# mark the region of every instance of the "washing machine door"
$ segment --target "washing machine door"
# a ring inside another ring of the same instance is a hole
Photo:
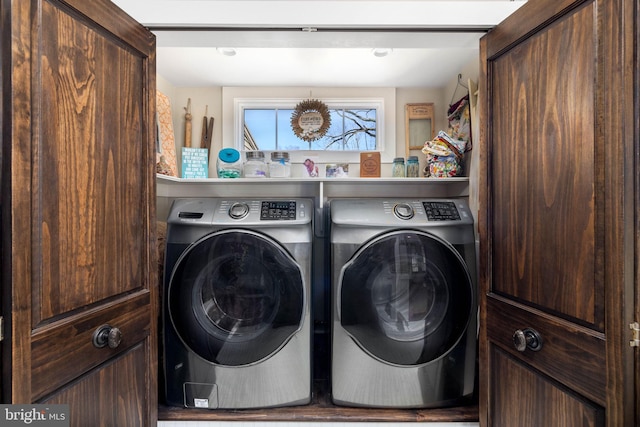
[[[442,357],[458,343],[468,327],[474,301],[473,285],[466,264],[458,252],[452,245],[436,236],[426,232],[401,230],[387,233],[373,239],[361,247],[341,270],[338,303],[339,317],[342,326],[361,348],[375,358],[390,364],[407,366],[424,364]]]
[[[190,246],[179,258],[173,271],[168,290],[168,310],[173,327],[185,345],[203,359],[216,364],[230,366],[248,365],[261,361],[277,352],[302,327],[306,295],[302,270],[283,246],[267,236],[250,230],[224,230],[207,235]]]

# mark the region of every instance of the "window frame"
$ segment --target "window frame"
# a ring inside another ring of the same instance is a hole
[[[371,97],[327,98],[320,99],[330,109],[376,109],[376,141],[377,149],[360,151],[354,150],[297,150],[289,151],[292,163],[302,163],[305,158],[312,157],[317,158],[320,163],[360,163],[360,152],[368,152],[375,151],[380,152],[383,157],[392,157],[396,154],[394,147],[387,143],[385,136],[387,115],[384,97]],[[234,115],[234,125],[233,146],[241,152],[245,152],[244,145],[244,109],[294,109],[297,104],[307,98],[261,98],[243,97],[234,99],[233,111]],[[390,147],[394,153],[387,153]],[[270,152],[268,149],[263,151]]]

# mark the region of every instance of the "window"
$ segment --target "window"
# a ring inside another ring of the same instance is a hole
[[[292,165],[304,163],[305,159],[313,156],[319,164],[341,163],[360,164],[360,151],[377,151],[381,153],[381,162],[390,164],[396,155],[396,114],[405,113],[396,111],[396,88],[314,88],[312,93],[309,88],[291,87],[224,87],[221,94],[223,107],[222,116],[222,147],[233,147],[242,152],[247,151],[244,145],[244,110],[270,110],[275,115],[270,119],[273,147],[261,147],[268,159],[271,152],[275,150],[276,130],[291,132],[290,114],[299,102],[308,99],[319,99],[331,110],[354,110],[358,111],[375,109],[376,122],[375,131],[375,149],[370,149],[371,145],[365,146],[361,139],[357,144],[353,139],[339,148],[323,149],[321,140],[315,141],[313,145],[299,139],[294,143],[285,139],[279,139],[278,150],[288,151]],[[281,122],[276,121],[275,110],[288,110]],[[260,138],[258,129],[252,129],[250,135],[255,139]],[[332,118],[332,124],[341,123],[343,118],[336,119]],[[404,138],[402,138],[401,150],[404,150]],[[299,170],[295,166],[292,171]],[[300,149],[293,149],[294,145]]]
[[[291,151],[300,150],[373,151],[378,149],[377,140],[377,130],[378,104],[353,108],[345,107],[329,108],[331,125],[324,136],[314,141],[306,141],[298,137],[294,132],[291,126],[291,118],[294,112],[293,108],[255,108],[247,107],[243,108],[244,128],[244,149],[249,150],[282,150]]]
[[[243,99],[236,102],[236,115],[239,119],[238,124],[243,131],[236,133],[243,138],[236,141],[236,145],[244,150],[255,150],[272,151],[277,150],[290,151],[344,152],[381,151],[383,146],[384,101],[378,97],[368,99],[322,100],[330,110],[331,125],[323,137],[314,141],[306,141],[296,136],[291,126],[291,117],[299,100],[259,100]]]

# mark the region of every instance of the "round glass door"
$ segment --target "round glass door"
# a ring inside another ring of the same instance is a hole
[[[473,287],[466,265],[458,252],[451,244],[429,233],[417,231],[394,231],[373,239],[361,247],[342,269],[340,278],[339,307],[340,322],[349,335],[370,355],[388,363],[400,365],[419,365],[437,359],[454,347],[466,330],[474,304]]]
[[[181,255],[173,271],[168,290],[168,307],[172,324],[185,345],[201,357],[213,363],[231,366],[247,365],[265,359],[279,350],[301,328],[304,316],[304,283],[300,267],[290,255],[280,244],[264,235],[248,230],[225,230],[208,235],[193,244]]]

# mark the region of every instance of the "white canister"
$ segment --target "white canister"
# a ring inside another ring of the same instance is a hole
[[[291,171],[289,156],[288,152],[275,151],[271,153],[271,162],[269,165],[269,171],[270,177],[275,178],[285,178],[290,177]]]
[[[263,178],[267,176],[267,164],[265,163],[264,154],[262,151],[246,151],[246,161],[243,169],[245,178]]]

